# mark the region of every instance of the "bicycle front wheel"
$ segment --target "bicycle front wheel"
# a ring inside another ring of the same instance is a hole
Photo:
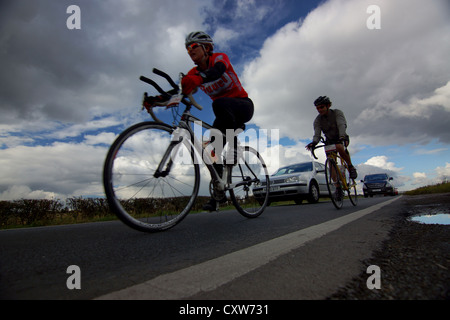
[[[338,168],[335,161],[331,158],[327,158],[325,165],[326,180],[329,193],[329,197],[330,197],[333,204],[337,209],[341,209],[343,205],[344,191],[343,193],[342,185],[341,181],[339,177]]]
[[[237,164],[226,169],[231,170],[231,175],[229,177],[229,181],[233,186],[233,188],[229,190],[231,200],[239,213],[248,218],[255,218],[262,214],[266,207],[268,202],[269,192],[269,176],[266,164],[260,154],[254,149],[248,146],[242,147],[242,153],[238,158]]]
[[[194,203],[198,193],[200,180],[199,165],[194,161],[195,157],[191,145],[182,142],[179,131],[168,125],[154,122],[143,122],[129,128],[119,135],[110,148],[104,164],[103,180],[105,191],[109,206],[122,222],[134,229],[145,232],[153,232],[166,230],[176,225],[188,214]],[[157,173],[157,167],[164,170]]]
[[[350,178],[350,173],[346,164],[345,169],[345,177],[347,185],[347,191],[349,199],[353,205],[354,206],[356,206],[358,201],[356,186],[356,182],[355,180]]]

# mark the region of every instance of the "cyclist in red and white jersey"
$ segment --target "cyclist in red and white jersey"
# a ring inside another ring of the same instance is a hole
[[[207,34],[201,31],[189,33],[186,39],[185,45],[192,60],[197,66],[190,70],[182,81],[184,95],[191,93],[198,87],[213,99],[212,107],[216,118],[212,126],[225,134],[226,129],[236,129],[240,128],[252,118],[254,109],[253,103],[240,82],[238,77],[228,57],[225,53],[213,53],[214,45],[212,38]]]
[[[213,128],[217,129],[226,134],[226,129],[231,129],[236,130],[244,127],[244,124],[253,118],[254,107],[253,103],[244,89],[228,57],[225,53],[214,53],[214,43],[211,37],[204,32],[200,31],[190,33],[186,38],[185,45],[188,53],[192,60],[196,65],[182,80],[183,94],[189,94],[199,88],[213,99],[212,107],[216,118],[213,123]],[[209,203],[203,209],[212,211],[216,209],[216,201],[212,198]],[[224,172],[222,164],[213,164],[220,175]]]

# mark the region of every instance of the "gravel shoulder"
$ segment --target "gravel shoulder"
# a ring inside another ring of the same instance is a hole
[[[409,217],[420,214],[450,213],[450,193],[442,194],[411,196],[404,196],[401,200],[404,204],[400,219],[396,222],[389,235],[388,239],[383,242],[381,249],[374,251],[371,258],[363,262],[364,269],[369,265],[375,265],[380,268],[381,278],[381,285],[380,289],[367,290],[366,282],[370,275],[366,273],[366,269],[362,270],[360,275],[355,278],[327,299],[334,300],[450,300],[450,225],[424,224],[410,221]]]

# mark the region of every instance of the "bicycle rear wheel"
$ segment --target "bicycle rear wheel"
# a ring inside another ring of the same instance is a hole
[[[341,209],[343,205],[344,191],[343,193],[342,185],[338,173],[338,168],[334,160],[330,158],[327,158],[325,165],[326,180],[330,198],[333,204],[337,209]]]
[[[239,155],[238,160],[236,165],[226,168],[231,171],[229,182],[236,186],[229,190],[231,200],[239,213],[248,218],[255,218],[262,214],[266,207],[268,202],[269,190],[269,176],[267,168],[264,161],[259,153],[249,146],[242,147],[242,155]]]
[[[129,128],[119,135],[110,148],[104,164],[103,180],[105,191],[109,206],[122,222],[134,229],[145,232],[155,232],[169,229],[177,224],[188,214],[194,203],[199,190],[200,176],[199,167],[194,160],[194,153],[189,144],[179,143],[173,143],[181,140],[179,130],[175,130],[171,126],[154,122],[143,122]],[[156,170],[161,163],[164,173],[155,175]],[[163,162],[164,154],[168,155]]]
[[[345,169],[345,177],[348,189],[347,188],[347,192],[349,199],[354,207],[355,205],[356,207],[358,200],[356,186],[356,182],[355,180],[350,178],[350,173],[346,164]]]

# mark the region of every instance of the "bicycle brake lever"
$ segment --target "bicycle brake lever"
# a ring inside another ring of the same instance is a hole
[[[318,160],[318,157],[316,156],[314,150],[316,149],[312,149],[311,153],[316,160]]]

